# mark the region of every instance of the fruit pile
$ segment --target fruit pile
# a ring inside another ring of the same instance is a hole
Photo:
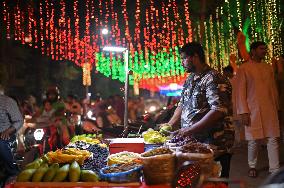
[[[69,143],[66,147],[67,148],[76,148],[82,150],[88,150],[89,147],[93,145],[99,145],[100,147],[107,148],[107,145],[103,143],[93,143],[93,144],[83,141],[77,141],[73,143]]]
[[[165,142],[166,141],[166,137],[165,137],[160,133],[158,131],[154,131],[154,130],[150,128],[151,129],[149,129],[146,131],[142,133],[142,135],[144,139],[145,142],[151,144],[161,144]]]
[[[108,165],[110,166],[114,164],[122,164],[134,162],[138,163],[140,162],[139,157],[140,159],[140,154],[138,154],[133,152],[129,152],[123,151],[125,152],[122,152],[110,155],[108,158]]]
[[[188,143],[193,143],[197,142],[196,139],[193,138],[188,136],[188,137],[175,136],[168,142],[170,143],[174,143],[176,147],[177,146],[182,146]]]
[[[142,154],[140,155],[143,157],[149,157],[159,155],[168,154],[172,154],[173,152],[173,151],[166,147],[158,147],[160,148],[156,148],[149,151],[145,152]]]
[[[69,181],[74,182],[81,181],[94,182],[99,180],[98,175],[97,175],[100,169],[106,166],[107,162],[107,158],[109,154],[108,148],[106,144],[102,144],[101,141],[93,137],[84,135],[83,136],[79,135],[81,136],[76,136],[72,139],[73,143],[68,144],[64,149],[49,152],[41,158],[34,161],[26,166],[24,170],[19,174],[17,181],[24,182],[30,181],[35,182],[56,182]]]
[[[73,137],[71,141],[66,147],[67,148],[83,150],[86,150],[92,154],[89,158],[85,160],[83,166],[82,164],[82,169],[87,170],[92,170],[97,173],[98,173],[100,169],[105,167],[107,164],[107,158],[109,154],[108,146],[99,140],[97,135],[93,134],[89,134],[87,135],[80,135]]]
[[[78,135],[73,137],[70,142],[73,143],[78,142],[76,141],[80,141],[90,144],[97,144],[101,143],[100,139],[102,138],[102,135],[90,134],[81,134],[83,135]]]
[[[49,166],[49,165],[46,160],[40,159],[38,159],[33,162],[27,165],[23,171],[18,175],[17,180],[19,182],[61,182],[65,181],[76,182],[80,181],[87,182],[94,182],[99,181],[99,179],[98,175],[94,172],[90,170],[81,170],[80,165],[75,161],[70,164],[62,164],[62,166],[59,165],[59,163],[54,163]]]
[[[75,161],[76,161],[81,165],[83,164],[85,160],[91,156],[91,154],[89,151],[85,150],[81,150],[74,148],[67,148],[65,149],[57,150],[54,152],[48,152],[46,155],[49,164],[53,163],[57,163],[61,164],[64,163],[69,163]]]
[[[109,152],[108,147],[104,144],[93,144],[88,147],[87,150],[93,154],[92,157],[88,158],[84,163],[82,167],[82,169],[88,170],[92,170],[98,173],[100,169],[105,167],[107,164],[107,158],[109,154]]]
[[[182,146],[180,150],[184,153],[197,153],[208,154],[212,153],[212,151],[207,145],[202,143],[197,142],[195,143],[189,143],[183,146]]]
[[[170,135],[172,130],[172,126],[168,124],[165,124],[161,126],[159,131],[162,135],[167,136],[169,136]]]

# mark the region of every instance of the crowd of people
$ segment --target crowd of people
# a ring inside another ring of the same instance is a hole
[[[0,160],[0,166],[4,165],[5,172],[8,178],[18,173],[18,169],[15,163],[12,151],[12,146],[16,138],[18,142],[16,150],[18,154],[23,155],[27,158],[32,157],[26,155],[29,149],[24,142],[24,135],[28,129],[35,129],[42,128],[49,135],[48,142],[49,148],[53,150],[61,148],[69,143],[70,139],[75,133],[76,129],[76,125],[79,125],[81,120],[89,118],[86,112],[91,112],[91,117],[96,120],[94,125],[100,130],[111,127],[113,125],[122,124],[124,116],[124,99],[119,95],[111,96],[103,100],[100,96],[94,100],[86,99],[79,100],[75,95],[69,94],[64,100],[60,95],[59,89],[55,86],[51,86],[46,90],[45,97],[40,106],[32,95],[28,96],[26,100],[20,101],[15,97],[4,95],[4,89],[1,85],[0,104]],[[130,119],[135,120],[139,114],[138,106],[140,99],[130,99],[128,109],[131,114]],[[91,128],[90,130],[85,130],[91,132],[95,129]]]

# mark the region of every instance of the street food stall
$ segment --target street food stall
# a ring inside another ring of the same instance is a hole
[[[15,182],[7,186],[13,188],[46,187],[114,187],[165,187],[194,187],[202,184],[212,178],[218,179],[222,167],[214,161],[214,150],[208,145],[197,142],[191,138],[181,140],[176,138],[169,139],[158,131],[150,129],[142,134],[142,138],[117,138],[105,140],[100,138],[97,134],[79,135],[73,137],[68,145],[63,148],[55,151],[51,151],[25,166],[18,176]],[[226,187],[226,184],[216,180],[215,183],[209,185],[216,185]]]

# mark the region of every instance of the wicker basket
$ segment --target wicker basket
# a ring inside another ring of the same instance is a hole
[[[159,155],[148,157],[143,157],[141,158],[143,163],[143,172],[146,184],[149,185],[172,183],[173,180],[175,175],[175,155],[173,154],[162,154],[164,155]]]

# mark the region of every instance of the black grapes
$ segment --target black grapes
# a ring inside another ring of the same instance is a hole
[[[85,150],[87,150],[93,153],[92,157],[91,157],[85,161],[82,167],[82,169],[88,170],[92,170],[96,172],[97,173],[99,173],[99,170],[102,168],[106,167],[107,163],[107,158],[109,154],[109,151],[107,147],[103,147],[98,144],[92,144]]]
[[[175,143],[177,147],[178,146],[182,146],[190,142],[197,142],[196,139],[193,138],[188,136],[187,137],[175,136],[168,142],[171,143]]]

